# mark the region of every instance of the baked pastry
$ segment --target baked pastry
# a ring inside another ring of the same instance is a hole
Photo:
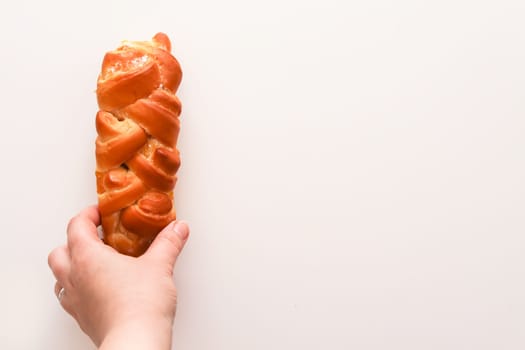
[[[124,41],[121,46],[105,55],[97,85],[97,97],[99,108],[96,118],[97,137],[96,142],[96,175],[99,210],[102,218],[103,241],[125,255],[138,256],[144,253],[160,230],[177,217],[173,203],[173,192],[180,163],[179,153],[176,147],[180,123],[181,104],[175,94],[182,78],[181,68],[177,60],[170,54],[171,46],[169,39],[164,33],[158,33],[149,41]]]

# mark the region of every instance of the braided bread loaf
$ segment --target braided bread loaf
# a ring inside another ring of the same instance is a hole
[[[121,253],[138,257],[144,252],[161,229],[176,218],[173,202],[173,191],[180,160],[176,145],[179,130],[180,100],[174,95],[183,76],[178,61],[170,54],[171,45],[168,37],[162,33],[157,33],[150,42],[123,42],[121,46],[105,55],[97,86],[97,96],[99,108],[96,118],[97,137],[96,142],[96,174],[99,209],[101,215],[104,241]]]

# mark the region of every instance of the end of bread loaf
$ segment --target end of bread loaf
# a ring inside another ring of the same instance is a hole
[[[179,153],[176,147],[180,124],[181,103],[175,95],[182,78],[182,73],[179,63],[171,54],[171,42],[166,34],[158,33],[149,41],[125,41],[116,49],[107,53],[104,57],[97,85],[97,98],[100,109],[96,116],[96,127],[98,135],[96,142],[96,153],[97,167],[96,172],[99,209],[102,218],[103,238],[105,242],[123,254],[138,256],[144,252],[161,229],[177,217],[173,203],[173,191],[176,181],[176,173],[180,165]]]

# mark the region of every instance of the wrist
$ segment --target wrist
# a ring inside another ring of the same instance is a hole
[[[145,318],[137,318],[126,322],[116,326],[107,333],[100,345],[99,350],[113,350],[117,349],[138,350],[149,350],[151,349],[166,350],[171,350],[172,332],[173,320],[162,318],[149,319]]]

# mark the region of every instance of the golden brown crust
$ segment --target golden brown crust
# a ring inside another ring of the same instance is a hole
[[[170,54],[171,44],[166,34],[158,33],[150,42],[123,42],[122,46],[105,55],[97,85],[97,98],[100,110],[96,117],[97,138],[96,143],[97,177],[97,190],[105,242],[120,252],[128,255],[139,256],[145,251],[158,232],[176,217],[173,201],[173,191],[180,162],[179,154],[176,145],[180,125],[179,120],[181,105],[175,94],[181,80],[182,74],[178,61]]]

